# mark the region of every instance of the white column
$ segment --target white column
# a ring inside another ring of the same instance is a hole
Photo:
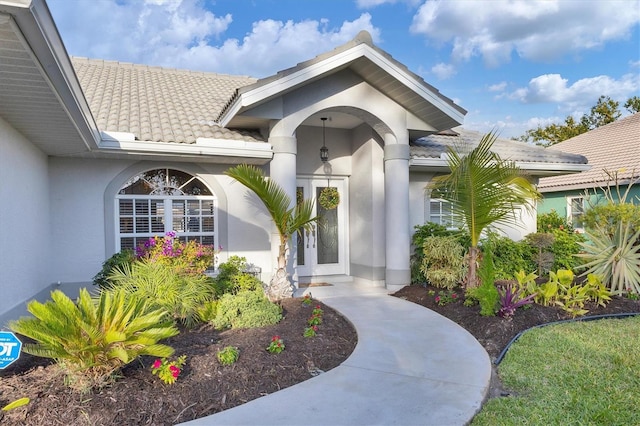
[[[297,170],[296,166],[297,144],[297,140],[295,136],[270,136],[268,142],[272,145],[274,153],[273,158],[270,163],[270,177],[282,187],[294,203],[296,199],[296,182]],[[272,228],[271,246],[273,267],[272,272],[277,269],[277,260],[279,245],[279,234],[274,224]],[[295,285],[297,286],[297,278],[294,267],[294,260],[296,256],[296,246],[290,242],[287,271],[290,273]]]
[[[384,176],[385,188],[385,224],[386,246],[386,264],[385,277],[386,289],[397,290],[406,285],[410,284],[410,244],[409,209],[409,146],[405,144],[397,144],[393,135],[385,135],[384,158],[385,172]]]

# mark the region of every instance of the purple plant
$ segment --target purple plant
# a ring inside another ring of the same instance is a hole
[[[517,308],[532,303],[535,296],[535,293],[526,297],[522,297],[522,292],[510,283],[503,289],[498,289],[500,296],[500,301],[501,307],[497,314],[504,318],[507,318],[513,316]]]

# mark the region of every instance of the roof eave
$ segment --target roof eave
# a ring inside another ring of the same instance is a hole
[[[80,150],[89,150],[97,148],[100,139],[99,132],[77,78],[75,72],[47,5],[44,0],[35,0],[19,2],[4,2],[0,1],[0,13],[5,13],[11,15],[14,24],[28,46],[32,58],[69,117],[81,138],[83,144],[77,148]]]
[[[542,177],[554,176],[574,173],[578,173],[589,170],[591,166],[584,164],[550,163],[542,162],[521,162],[515,161],[516,166],[531,176]],[[438,172],[446,172],[449,170],[448,163],[446,158],[412,157],[409,162],[410,169],[415,170]]]
[[[199,160],[210,158],[218,160],[228,158],[228,163],[233,164],[249,159],[252,164],[265,164],[271,160],[273,155],[272,147],[269,143],[222,139],[204,138],[198,138],[195,144],[171,143],[144,141],[136,141],[133,134],[114,132],[102,132],[102,140],[96,152],[102,154],[136,156],[147,157],[151,155],[165,159],[188,159]]]

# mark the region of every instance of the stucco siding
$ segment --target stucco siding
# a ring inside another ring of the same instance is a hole
[[[132,163],[121,160],[93,160],[55,157],[50,159],[51,205],[51,234],[52,248],[50,277],[53,282],[88,282],[100,270],[102,262],[109,256],[105,251],[105,238],[115,238],[105,235],[105,223],[106,219],[104,197],[105,189],[114,177]]]
[[[219,257],[220,262],[226,261],[230,255],[244,256],[248,261],[257,265],[267,274],[271,267],[271,260],[269,255],[271,222],[261,202],[244,187],[223,174],[229,166],[168,162],[137,162],[118,160],[93,160],[55,158],[51,160],[52,252],[51,282],[87,282],[100,270],[102,262],[115,252],[115,195],[123,182],[143,171],[165,167],[178,169],[198,176],[210,187],[218,199],[218,244],[224,247]]]
[[[50,285],[52,280],[49,274],[51,248],[49,244],[50,238],[48,164],[47,156],[0,117],[0,216],[0,228],[3,233],[0,244],[0,313],[7,311]]]
[[[370,281],[375,284],[383,282],[385,270],[385,240],[384,225],[385,221],[384,196],[383,150],[381,144],[375,139],[371,128],[367,126],[361,126],[353,131],[353,154],[351,161],[353,171],[350,181],[350,256],[350,268],[352,276]]]

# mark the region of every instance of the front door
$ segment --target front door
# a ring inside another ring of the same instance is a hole
[[[314,205],[314,214],[320,217],[319,221],[314,225],[314,232],[306,232],[303,239],[298,234],[297,253],[298,276],[334,275],[346,274],[346,211],[347,201],[345,188],[346,184],[345,180],[333,178],[331,180],[314,178],[298,178],[297,183],[298,198],[307,199],[311,197],[315,200]],[[318,198],[322,190],[329,186],[337,189],[340,196],[340,203],[335,209],[326,209],[319,205]]]

